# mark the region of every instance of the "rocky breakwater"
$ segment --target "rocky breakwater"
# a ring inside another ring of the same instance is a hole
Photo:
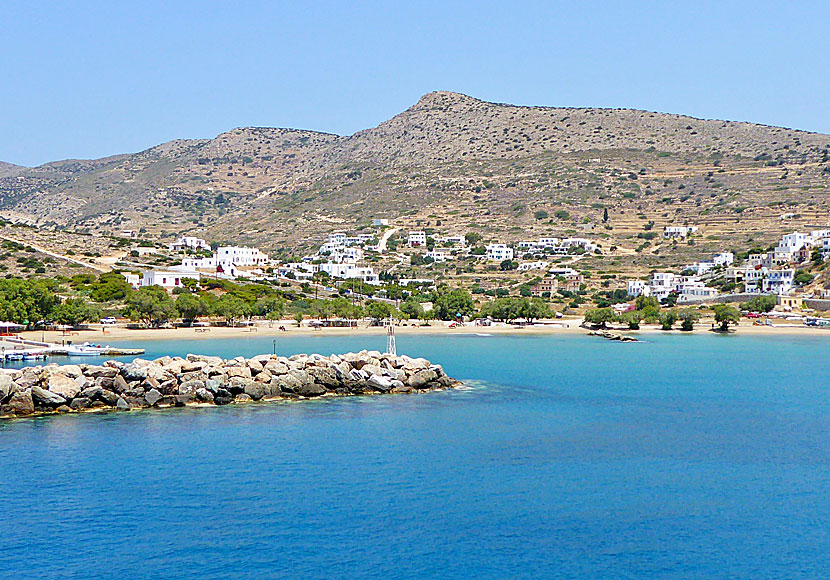
[[[189,354],[186,358],[166,356],[155,360],[136,359],[130,363],[107,361],[101,365],[51,365],[0,370],[0,416],[7,417],[100,410],[125,410],[155,407],[180,407],[193,404],[227,405],[266,400],[311,398],[326,395],[347,395],[409,393],[453,387],[460,383],[446,375],[440,365],[435,365],[424,359],[382,354],[376,351],[326,356],[316,354],[287,356],[261,355],[248,359],[241,357],[227,360],[217,357]]]

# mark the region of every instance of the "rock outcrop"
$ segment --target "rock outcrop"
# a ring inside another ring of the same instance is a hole
[[[166,356],[155,360],[136,359],[130,363],[109,360],[102,365],[51,365],[0,370],[0,417],[28,416],[41,414],[104,410],[126,410],[156,407],[179,407],[197,404],[225,405],[284,399],[312,398],[326,395],[403,394],[452,387],[459,383],[445,374],[441,366],[422,359],[382,354],[375,350],[326,357],[318,354],[283,357],[272,355],[261,355],[248,359],[242,357],[226,360],[217,357],[189,354],[186,358]]]

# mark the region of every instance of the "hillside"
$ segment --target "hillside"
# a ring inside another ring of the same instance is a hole
[[[621,109],[523,107],[483,102],[457,93],[438,92],[425,95],[412,107],[376,127],[346,137],[310,131],[263,128],[237,128],[209,140],[176,140],[141,152],[88,161],[68,160],[29,169],[0,164],[0,213],[30,219],[46,227],[66,227],[92,233],[112,233],[127,228],[162,237],[190,231],[216,241],[252,242],[270,251],[308,249],[331,230],[364,227],[372,217],[392,217],[404,226],[429,226],[459,233],[475,228],[487,237],[505,241],[583,231],[633,255],[649,222],[656,232],[665,224],[692,223],[702,227],[696,248],[650,244],[625,261],[643,268],[686,259],[711,250],[769,243],[783,231],[827,220],[830,136],[742,122],[703,120],[682,116]],[[610,221],[600,222],[606,208]]]

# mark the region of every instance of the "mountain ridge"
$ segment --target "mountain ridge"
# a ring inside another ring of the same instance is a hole
[[[113,232],[119,229],[141,229],[163,237],[191,231],[213,239],[249,241],[271,248],[311,245],[334,223],[358,227],[379,212],[396,217],[456,211],[474,216],[502,213],[504,229],[534,225],[530,210],[569,207],[578,219],[590,219],[595,205],[627,207],[631,198],[651,206],[650,192],[663,188],[659,175],[682,173],[681,191],[670,188],[683,219],[732,212],[741,207],[773,203],[787,167],[799,167],[792,194],[804,197],[795,203],[809,202],[803,188],[825,187],[830,135],[745,122],[700,119],[688,116],[627,109],[523,106],[488,102],[450,91],[433,91],[394,117],[348,136],[303,129],[240,126],[208,139],[175,139],[138,152],[90,160],[58,160],[31,169],[0,163],[0,211],[28,216],[47,227],[71,227],[93,232]],[[688,207],[690,190],[697,206]],[[525,211],[508,210],[521,204]]]

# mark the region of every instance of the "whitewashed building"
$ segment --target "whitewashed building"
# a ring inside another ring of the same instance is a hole
[[[496,261],[512,260],[514,256],[514,250],[505,244],[488,244],[486,247],[486,251],[485,256],[487,260]]]
[[[549,267],[549,262],[543,261],[534,261],[532,262],[525,262],[518,265],[518,271],[522,271],[543,270]]]
[[[182,279],[189,278],[199,281],[201,276],[199,272],[175,271],[165,271],[149,270],[142,273],[141,287],[154,286],[160,286],[166,289],[170,289],[183,286]]]
[[[169,251],[199,250],[211,251],[210,245],[203,239],[197,237],[187,236],[178,237],[175,242],[169,244]]]
[[[698,231],[698,226],[666,226],[663,233],[663,237],[667,239],[685,238],[689,235]]]
[[[637,297],[642,295],[647,296],[651,296],[651,290],[647,282],[643,280],[628,280],[627,283],[627,292],[628,296],[633,297]]]
[[[426,246],[427,242],[427,237],[425,231],[410,231],[408,237],[408,245],[411,247],[422,247]]]

